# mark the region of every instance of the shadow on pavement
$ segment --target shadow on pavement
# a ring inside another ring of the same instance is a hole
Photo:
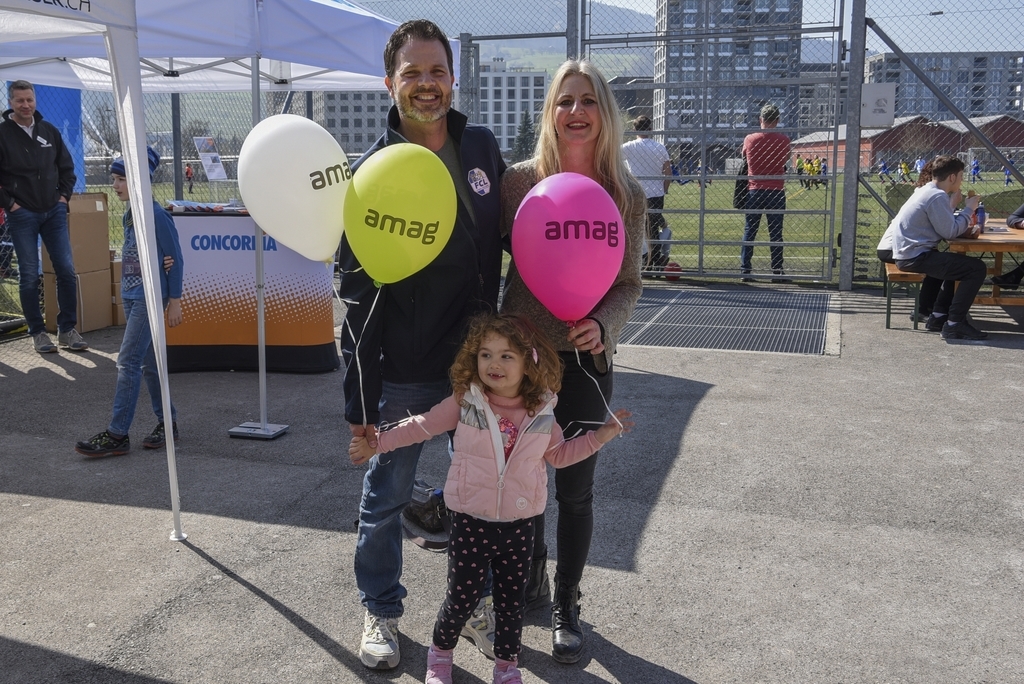
[[[190,541],[184,540],[182,544],[210,565],[272,608],[353,674],[362,676],[366,671],[358,657],[289,607],[255,585],[240,576]]]
[[[553,684],[595,684],[609,681],[587,670],[594,669],[591,663],[596,662],[612,676],[614,682],[645,682],[660,684],[698,684],[693,680],[629,653],[586,625],[586,644],[583,657],[577,664],[563,665],[555,663],[548,652],[541,652],[524,646],[520,659],[529,672],[531,681],[537,680]]]
[[[127,672],[44,648],[0,636],[0,680],[13,683],[28,684],[35,682],[50,684],[58,682],[67,683],[125,684],[170,684],[168,680]]]

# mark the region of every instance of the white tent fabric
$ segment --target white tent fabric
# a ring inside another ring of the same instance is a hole
[[[135,0],[138,17],[138,40],[140,56],[144,58],[168,58],[248,59],[253,56],[350,72],[383,76],[382,49],[397,23],[346,0],[187,0]],[[44,31],[47,27],[35,28],[31,34],[24,32],[24,19],[0,17],[0,57],[30,58],[35,57],[107,57],[102,38],[96,35],[72,35],[67,32],[38,40],[36,31]],[[93,9],[84,18],[93,23],[118,23],[119,17],[109,15],[110,0],[94,0],[86,5]],[[12,6],[29,4],[23,1]]]
[[[131,205],[137,209],[134,213],[147,310],[162,311],[162,299],[156,274],[158,270],[153,208],[146,149],[142,86],[138,67],[139,53],[135,30],[135,0],[96,0],[86,5],[88,12],[70,8],[71,4],[27,3],[22,0],[0,0],[0,36],[10,40],[9,27],[15,27],[44,44],[85,33],[102,36],[106,55],[111,65],[118,123],[124,156]],[[160,379],[167,434],[171,434],[170,392],[167,377],[166,343],[162,317],[151,317],[150,321]],[[173,439],[168,439],[166,448],[171,491],[173,524],[171,539],[182,540],[186,537],[181,528],[178,489]],[[144,165],[146,173],[140,173]]]
[[[251,91],[252,85],[250,61],[201,59],[151,59],[142,62],[142,86],[145,93],[183,93]],[[110,62],[99,58],[0,58],[0,81],[22,79],[38,84],[93,91],[111,91]],[[260,91],[265,92],[282,91],[383,90],[383,75],[367,75],[263,59],[261,63]],[[180,74],[174,78],[163,75],[172,69]]]
[[[383,47],[398,23],[346,0],[174,0],[136,0],[140,57],[144,59],[142,80],[144,92],[221,92],[251,90],[249,62],[255,56],[281,64],[280,70],[271,67],[264,71],[260,84],[261,91],[374,90],[383,87]],[[88,21],[72,21],[51,17],[42,18],[38,23],[17,15],[0,15],[0,79],[25,79],[34,83],[88,90],[109,90],[110,72],[98,17],[109,8],[94,0]],[[460,42],[451,39],[457,88],[459,77]],[[170,57],[178,77],[163,76],[172,66]],[[111,15],[110,24],[117,26],[122,19]]]

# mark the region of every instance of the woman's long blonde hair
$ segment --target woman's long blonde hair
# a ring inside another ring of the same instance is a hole
[[[562,172],[558,144],[558,137],[555,125],[555,111],[560,91],[565,80],[572,75],[581,75],[587,78],[591,84],[598,103],[601,120],[601,130],[596,141],[595,162],[598,181],[612,197],[624,219],[630,214],[633,195],[629,190],[628,179],[632,178],[621,152],[624,131],[622,121],[613,92],[602,74],[592,62],[585,60],[568,60],[561,65],[553,77],[544,103],[539,133],[535,149],[536,168],[540,179]]]

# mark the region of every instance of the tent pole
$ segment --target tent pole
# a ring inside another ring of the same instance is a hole
[[[256,244],[256,279],[257,301],[260,414],[260,423],[246,422],[229,430],[229,436],[234,437],[269,440],[284,434],[290,426],[278,424],[268,424],[267,419],[266,357],[265,342],[265,303],[263,237],[263,232],[257,224],[255,228]],[[252,57],[252,108],[253,128],[260,122],[259,55]]]
[[[111,66],[119,132],[121,139],[130,199],[137,240],[145,300],[160,385],[171,501],[172,525],[170,541],[184,541],[187,536],[182,529],[173,426],[173,411],[168,380],[168,368],[162,297],[161,293],[159,253],[156,238],[154,204],[146,154],[145,124],[137,38],[133,29],[108,27],[104,36]]]

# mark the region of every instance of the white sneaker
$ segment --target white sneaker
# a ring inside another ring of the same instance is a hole
[[[400,661],[400,654],[398,642],[398,620],[394,618],[389,619],[381,618],[371,615],[367,610],[364,621],[364,629],[360,647],[360,659],[366,667],[376,669],[391,669],[397,667]]]
[[[492,597],[486,595],[479,602],[477,607],[461,630],[461,635],[474,643],[481,653],[491,660],[495,658],[493,646],[495,626],[495,620]]]

